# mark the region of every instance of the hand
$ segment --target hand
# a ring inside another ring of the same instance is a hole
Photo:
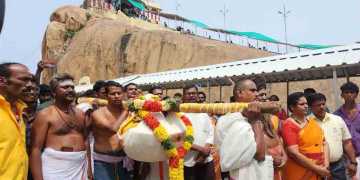
[[[40,71],[42,71],[45,67],[45,63],[43,61],[39,61],[37,65],[37,69]]]
[[[317,166],[316,171],[315,169],[315,173],[316,173],[321,176],[324,177],[330,177],[331,175],[330,171],[325,167],[321,166]]]
[[[282,166],[283,160],[281,156],[274,156],[273,159],[273,163],[274,167],[279,167],[281,164]]]
[[[37,66],[39,72],[40,71],[41,71],[46,68],[54,68],[56,65],[51,62],[53,61],[47,60],[43,60],[39,61],[39,62]]]
[[[347,166],[347,169],[350,177],[352,177],[356,175],[357,170],[357,166],[353,164],[349,163]]]
[[[210,155],[211,149],[210,147],[204,146],[206,147],[202,147],[199,152],[201,155],[206,157]]]
[[[199,163],[200,164],[204,164],[206,159],[206,156],[202,155],[203,154],[198,154],[196,158],[195,159],[196,164]]]
[[[248,122],[250,123],[254,122],[258,120],[260,120],[261,115],[259,103],[255,102],[254,103],[250,103],[246,109],[242,112],[243,115],[248,118]]]

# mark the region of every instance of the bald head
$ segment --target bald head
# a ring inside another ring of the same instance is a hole
[[[251,102],[255,100],[257,93],[257,88],[255,82],[249,79],[245,79],[237,82],[236,83],[234,87],[233,92],[236,102]]]

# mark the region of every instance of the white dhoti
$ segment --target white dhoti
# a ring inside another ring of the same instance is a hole
[[[215,144],[219,147],[220,160],[221,168],[223,172],[230,171],[230,177],[235,180],[243,179],[250,180],[262,180],[263,173],[261,165],[257,162],[254,158],[256,151],[256,143],[253,131],[251,125],[247,121],[246,117],[243,117],[241,113],[229,113],[219,118],[216,129]]]
[[[258,163],[261,171],[262,177],[261,177],[262,179],[260,180],[273,180],[274,178],[274,173],[273,160],[272,156],[268,155],[266,155],[265,158],[266,159],[262,162],[260,162]]]
[[[87,164],[86,151],[74,152],[67,152],[57,151],[53,149],[49,148],[45,148],[41,156],[42,164],[42,172],[44,180],[64,179],[69,180],[87,180]]]

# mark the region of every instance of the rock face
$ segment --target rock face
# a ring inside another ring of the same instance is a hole
[[[92,82],[101,79],[112,79],[133,74],[157,72],[175,69],[220,63],[243,59],[262,57],[272,55],[268,52],[252,49],[222,42],[184,34],[166,29],[158,25],[148,23],[144,21],[126,17],[122,14],[116,14],[109,12],[101,12],[94,10],[87,10],[72,6],[66,6],[58,9],[53,13],[43,40],[43,46],[42,53],[43,59],[51,59],[57,61],[57,68],[52,70],[46,70],[42,76],[42,81],[46,83],[56,72],[61,73],[66,72],[72,74],[77,81],[84,76],[89,76]]]

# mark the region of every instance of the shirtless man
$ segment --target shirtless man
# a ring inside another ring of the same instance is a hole
[[[44,180],[63,179],[82,180],[87,178],[86,143],[86,139],[87,135],[86,131],[87,127],[83,113],[79,109],[75,108],[73,103],[75,99],[75,95],[73,77],[67,74],[61,74],[63,75],[58,75],[51,80],[50,85],[55,100],[54,104],[40,111],[37,115],[32,127],[32,144],[30,160],[32,174],[35,180]]]
[[[128,116],[128,111],[124,109],[122,103],[124,99],[125,95],[122,86],[118,83],[113,81],[109,81],[106,85],[106,92],[108,103],[108,105],[100,108],[93,112],[91,116],[92,122],[92,131],[95,139],[94,150],[94,170],[95,180],[116,180],[114,179],[130,180],[131,179],[129,171],[131,167],[124,168],[124,165],[127,161],[125,153],[122,150],[122,141],[117,134],[118,131],[122,122],[125,121]]]

